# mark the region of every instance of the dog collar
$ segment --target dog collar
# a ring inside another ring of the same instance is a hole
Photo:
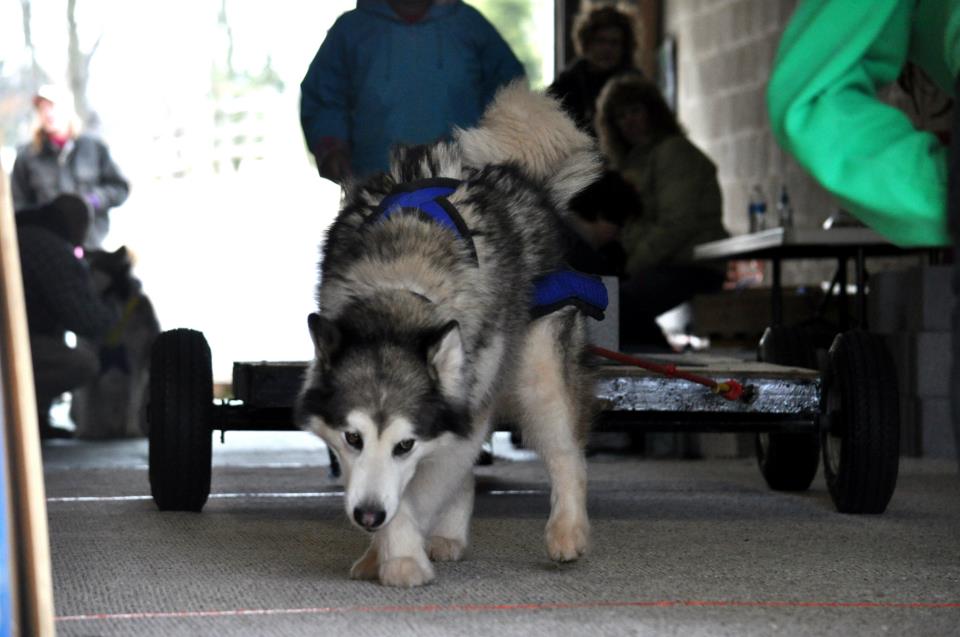
[[[461,182],[455,179],[443,178],[432,178],[405,183],[395,186],[379,205],[372,219],[381,221],[388,219],[395,214],[415,210],[423,216],[449,230],[467,245],[474,263],[478,265],[478,259],[471,232],[460,214],[447,198],[451,194],[458,188]]]

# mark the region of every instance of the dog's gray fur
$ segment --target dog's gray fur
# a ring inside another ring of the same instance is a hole
[[[318,295],[319,311],[309,318],[316,353],[296,405],[301,426],[320,435],[340,458],[346,480],[346,515],[362,528],[375,532],[370,549],[354,566],[351,575],[397,586],[416,586],[433,580],[432,560],[460,559],[466,546],[473,499],[472,465],[493,421],[504,416],[519,424],[525,440],[542,455],[553,485],[546,539],[549,556],[558,561],[576,560],[587,548],[589,528],[585,505],[586,476],[582,449],[592,414],[592,382],[584,366],[584,318],[572,306],[531,321],[528,315],[535,278],[563,267],[560,230],[571,197],[595,178],[600,166],[591,139],[576,128],[554,100],[517,83],[501,90],[476,128],[455,131],[453,142],[395,149],[390,173],[348,187],[344,208],[328,232],[323,250]],[[449,200],[462,216],[472,236],[479,265],[472,257],[469,242],[414,212],[371,221],[378,205],[396,184],[436,177],[463,180]]]

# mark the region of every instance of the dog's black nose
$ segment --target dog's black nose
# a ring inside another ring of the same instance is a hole
[[[376,529],[384,522],[386,516],[386,512],[377,506],[370,506],[362,505],[355,508],[353,512],[354,520],[365,529],[369,531]]]

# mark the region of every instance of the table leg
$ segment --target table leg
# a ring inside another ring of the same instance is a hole
[[[866,298],[865,288],[866,284],[866,274],[864,249],[861,246],[856,253],[856,291],[857,313],[858,328],[865,330],[868,328],[867,321]]]
[[[772,326],[780,326],[783,322],[783,308],[781,277],[781,263],[779,258],[771,258],[772,270],[771,301]]]
[[[847,261],[845,256],[838,257],[837,278],[839,291],[838,292],[838,316],[840,331],[843,332],[849,330],[849,313],[847,293],[847,284],[848,280],[847,273]]]

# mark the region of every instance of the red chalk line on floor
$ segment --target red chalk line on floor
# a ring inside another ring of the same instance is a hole
[[[110,620],[175,619],[189,618],[312,614],[355,613],[365,614],[386,613],[494,612],[517,611],[558,610],[645,607],[669,608],[673,607],[750,608],[819,608],[854,609],[960,609],[960,602],[847,602],[771,600],[767,601],[721,600],[637,600],[633,601],[601,601],[570,603],[469,604],[431,605],[340,606],[279,609],[244,609],[119,613],[103,613],[61,616],[55,618],[57,622],[68,622]]]

